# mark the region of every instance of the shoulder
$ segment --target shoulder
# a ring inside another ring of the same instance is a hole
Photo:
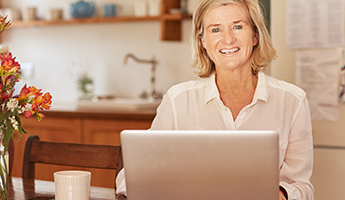
[[[301,100],[305,99],[306,98],[306,94],[304,90],[299,87],[295,85],[282,80],[279,80],[270,76],[266,75],[267,80],[269,88],[283,93],[292,95]]]
[[[179,83],[177,84],[168,89],[167,94],[168,95],[173,98],[178,96],[182,94],[185,94],[190,92],[194,92],[205,87],[207,84],[208,78],[198,78],[200,79]]]

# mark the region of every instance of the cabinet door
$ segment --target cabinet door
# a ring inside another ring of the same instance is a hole
[[[336,199],[343,199],[344,192],[345,178],[345,171],[344,173],[345,165],[345,153],[344,149],[338,148],[340,149],[334,148],[335,149],[329,148],[314,148],[314,165],[313,174],[311,179],[311,183],[313,184],[315,192],[314,195],[315,200]]]
[[[83,143],[93,144],[114,145],[120,145],[121,143],[120,138],[120,134],[122,130],[127,129],[149,129],[151,125],[151,121],[123,120],[110,120],[88,119],[84,119],[83,124],[84,133]],[[91,171],[92,175],[91,182],[92,185],[104,187],[114,188],[115,173],[114,170],[92,169],[86,169]]]
[[[58,142],[66,142],[81,143],[81,120],[76,118],[53,118],[55,117],[44,118],[42,121],[38,122],[36,118],[33,117],[28,119],[21,118],[22,125],[28,134],[28,135],[23,133],[20,141],[18,143],[18,133],[15,133],[14,139],[14,143],[15,149],[13,167],[12,176],[21,177],[22,173],[23,158],[26,140],[29,135],[38,135],[40,138],[40,140]],[[66,169],[66,167],[51,165],[36,164],[35,173],[35,178],[43,180],[53,180],[53,174],[55,171],[62,170]],[[68,169],[77,169],[69,167]]]

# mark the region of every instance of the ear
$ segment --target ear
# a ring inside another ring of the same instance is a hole
[[[258,37],[259,39],[257,31],[255,34],[254,32],[253,41],[253,46],[256,46],[258,43]]]
[[[206,41],[204,40],[204,36],[200,36],[200,39],[204,48],[206,49]]]

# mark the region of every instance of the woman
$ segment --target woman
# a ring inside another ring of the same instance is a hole
[[[176,129],[247,130],[276,130],[280,135],[280,187],[279,200],[313,200],[313,187],[310,182],[313,164],[313,155],[312,132],[309,107],[305,92],[296,86],[275,79],[266,75],[262,72],[276,56],[276,52],[272,46],[260,7],[257,0],[201,0],[194,15],[193,24],[193,43],[196,73],[201,79],[176,85],[169,89],[157,111],[151,129],[167,129],[172,130]],[[122,173],[117,179],[118,186],[124,187],[124,174]]]

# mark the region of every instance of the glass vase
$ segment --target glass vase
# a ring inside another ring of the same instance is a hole
[[[1,165],[0,174],[0,199],[3,200],[9,200],[9,192],[8,188],[9,184],[8,185],[9,179],[9,157],[7,149],[6,150],[2,144],[0,147],[0,167]]]

